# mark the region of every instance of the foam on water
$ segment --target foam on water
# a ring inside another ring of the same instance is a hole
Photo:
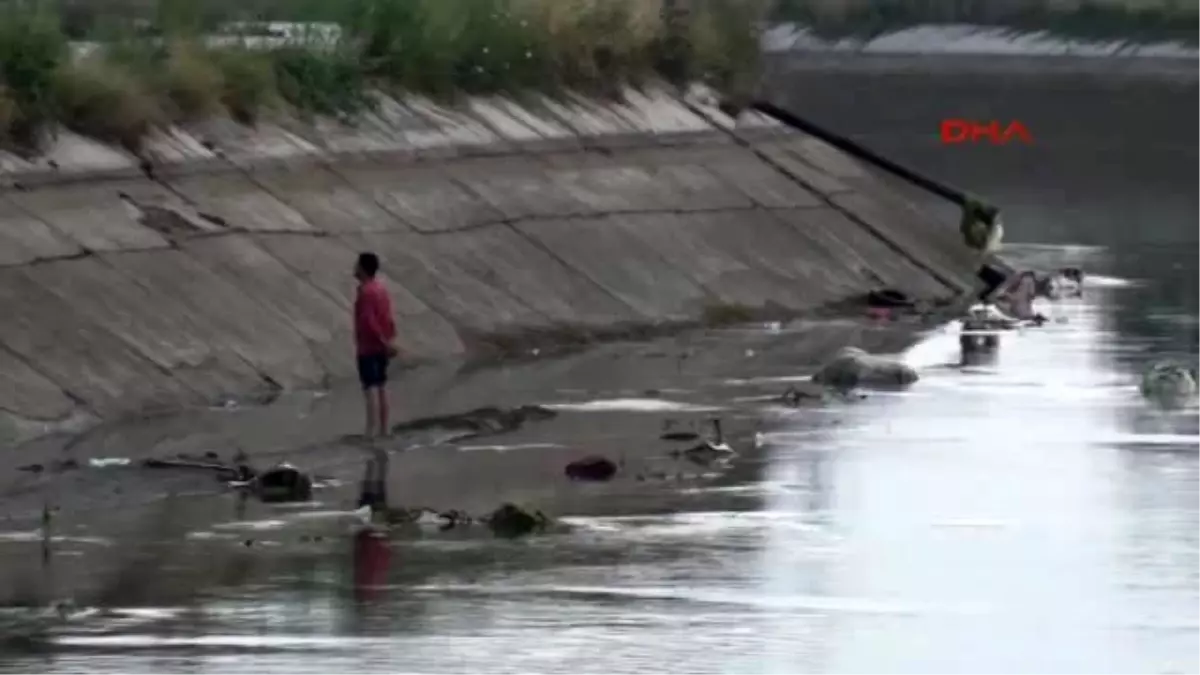
[[[496,445],[466,445],[458,446],[457,450],[465,452],[484,451],[506,452],[509,451],[527,449],[544,449],[566,447],[556,443],[526,443],[524,444]]]
[[[663,412],[715,412],[724,409],[717,406],[692,404],[681,402],[660,399],[640,398],[621,398],[619,399],[601,399],[577,403],[557,403],[545,404],[544,407],[556,410],[579,412],[612,412],[616,411],[650,413]]]
[[[779,528],[793,531],[820,532],[820,528],[804,521],[811,513],[799,510],[790,512],[776,511],[767,512],[733,511],[696,512],[675,514],[667,516],[635,516],[580,518],[571,518],[570,522],[598,528],[602,531],[619,532],[625,538],[635,537],[639,539],[662,540],[673,538],[688,538],[722,534],[726,535],[738,532],[758,532]]]
[[[219,523],[213,526],[215,529],[219,529],[243,531],[264,531],[280,529],[287,526],[287,521],[279,519],[263,519],[265,520],[243,521],[236,521],[224,523]]]
[[[276,650],[313,650],[318,651],[341,650],[354,650],[365,644],[383,644],[387,638],[364,638],[344,636],[277,635],[237,635],[163,636],[142,634],[96,636],[82,635],[65,635],[54,638],[51,642],[64,646],[120,649],[141,648],[152,649],[175,647],[242,648]]]
[[[1087,275],[1084,282],[1085,292],[1087,287],[1108,288],[1132,288],[1142,284],[1134,280],[1101,275]]]
[[[22,531],[0,532],[0,543],[37,543],[43,541],[43,534],[38,530]],[[100,537],[54,535],[49,540],[54,543],[76,543],[103,546],[110,546],[114,543],[108,539]]]
[[[676,587],[632,587],[565,585],[556,584],[511,586],[482,584],[429,584],[414,587],[417,591],[441,593],[474,593],[494,595],[544,595],[628,598],[753,607],[767,609],[808,610],[844,614],[888,615],[951,614],[980,614],[989,611],[985,606],[969,604],[933,604],[897,602],[879,599],[799,595],[773,596],[732,591],[726,592]]]

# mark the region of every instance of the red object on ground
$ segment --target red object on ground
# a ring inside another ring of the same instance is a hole
[[[395,337],[396,332],[390,299],[386,289],[376,277],[360,283],[354,305],[354,332],[358,356],[370,356],[388,353],[388,346]]]
[[[879,320],[887,320],[892,318],[892,313],[890,308],[876,307],[869,307],[866,312],[871,318]]]

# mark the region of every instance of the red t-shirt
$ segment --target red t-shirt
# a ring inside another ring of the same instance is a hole
[[[390,299],[385,288],[377,278],[365,280],[359,285],[354,307],[354,330],[356,347],[358,356],[373,356],[387,353],[389,345],[395,337],[395,330]]]

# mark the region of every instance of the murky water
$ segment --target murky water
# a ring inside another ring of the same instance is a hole
[[[738,379],[722,375],[674,398],[690,406],[735,409],[764,421],[763,448],[746,459],[763,465],[707,487],[679,487],[693,495],[690,511],[666,515],[576,519],[574,532],[515,543],[428,538],[374,551],[339,542],[334,553],[281,554],[286,562],[196,608],[143,607],[59,633],[49,645],[0,659],[3,670],[162,672],[230,671],[625,672],[1193,672],[1200,667],[1197,412],[1165,413],[1148,409],[1135,390],[1137,367],[1168,343],[1194,357],[1195,314],[1166,304],[1149,308],[1166,329],[1141,335],[1115,329],[1114,315],[1153,296],[1153,280],[1103,276],[1112,256],[1103,250],[1034,248],[1023,255],[1081,263],[1096,274],[1085,299],[1049,306],[1056,323],[1009,337],[995,365],[955,369],[957,343],[952,331],[935,334],[906,353],[924,378],[908,393],[872,396],[853,405],[789,410],[765,402],[791,374],[782,364],[756,361]],[[592,390],[561,397],[575,415],[662,416],[663,399],[642,400],[620,390]]]
[[[255,549],[274,562],[229,584],[198,606],[178,607],[171,598],[212,561],[199,553],[135,606],[56,634],[50,644],[0,652],[0,671],[45,672],[569,672],[1195,672],[1200,669],[1200,522],[1198,414],[1155,412],[1139,399],[1135,386],[1141,367],[1158,356],[1197,360],[1195,144],[1149,136],[1173,128],[1155,116],[1196,102],[1177,91],[1123,97],[1102,86],[1055,99],[1048,84],[1035,97],[1015,83],[952,84],[927,96],[912,94],[913,79],[855,81],[839,74],[837,86],[805,89],[805,101],[891,154],[989,195],[1005,206],[1014,239],[1088,244],[1013,247],[1012,255],[1033,265],[1080,264],[1092,275],[1085,298],[1047,307],[1058,322],[1007,338],[996,364],[958,369],[954,334],[935,334],[906,353],[924,377],[911,391],[821,408],[786,410],[768,401],[798,375],[784,354],[769,352],[666,382],[604,383],[604,367],[556,390],[518,392],[529,400],[559,403],[581,437],[571,442],[616,452],[628,442],[644,443],[662,418],[712,410],[761,425],[764,446],[750,449],[721,480],[681,482],[669,507],[623,502],[627,516],[575,520],[575,531],[512,543],[432,537],[380,547],[338,540],[321,546]],[[952,101],[966,101],[978,116],[1030,119],[1046,142],[1017,152],[936,148],[929,131]],[[541,452],[564,440],[532,430],[517,437],[461,443],[468,454]],[[754,334],[731,331],[718,338],[730,354],[758,347]]]

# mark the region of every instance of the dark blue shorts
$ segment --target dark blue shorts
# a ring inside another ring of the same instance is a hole
[[[387,371],[390,358],[384,354],[377,355],[360,355],[357,359],[357,366],[360,382],[364,390],[370,388],[383,386],[387,381]]]

